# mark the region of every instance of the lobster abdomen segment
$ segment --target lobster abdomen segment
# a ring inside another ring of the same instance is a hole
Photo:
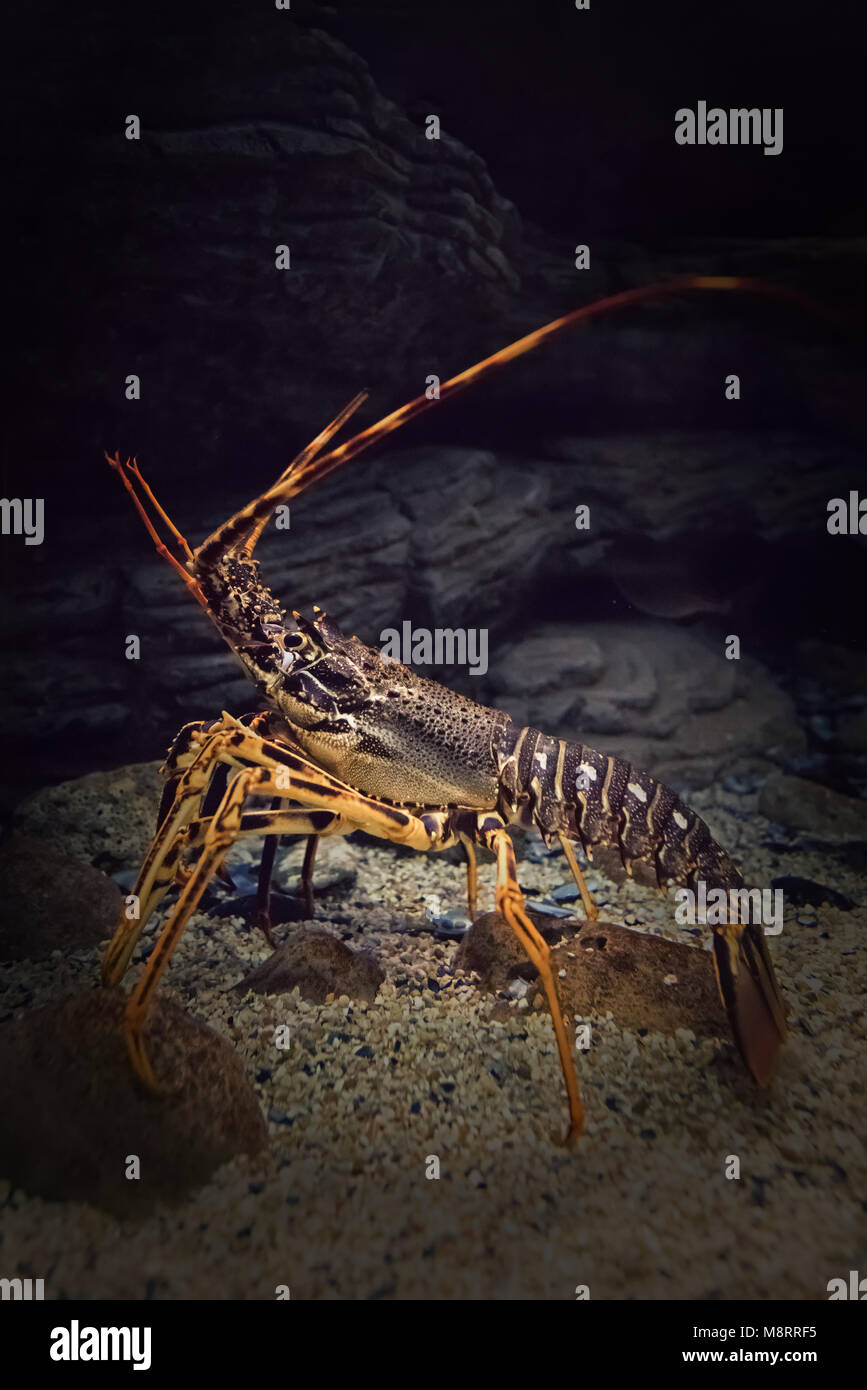
[[[744,880],[732,859],[714,839],[706,823],[662,783],[624,760],[603,754],[587,745],[554,739],[530,727],[521,728],[510,722],[500,733],[497,757],[500,769],[501,801],[498,810],[512,822],[535,827],[549,840],[561,835],[580,842],[589,855],[597,848],[617,857],[627,871],[665,888],[667,884],[693,887],[702,879],[708,889],[738,889]],[[714,928],[713,955],[716,978],[738,1048],[756,1080],[764,1086],[771,1080],[787,1030],[785,1010],[761,924],[732,920]]]
[[[646,870],[638,875],[662,887],[669,883],[690,887],[702,878],[709,889],[738,887],[743,882],[735,864],[713,838],[705,822],[661,782],[622,759],[602,753],[588,745],[552,738],[531,727],[520,728],[512,722],[502,730],[498,755],[504,802],[500,809],[514,822],[535,826],[547,839],[561,834],[579,842],[591,855],[594,850],[612,850],[627,871]]]

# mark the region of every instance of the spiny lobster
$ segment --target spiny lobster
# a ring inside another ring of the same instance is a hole
[[[569,1103],[568,1143],[582,1130],[583,1110],[548,947],[524,907],[509,825],[536,826],[548,844],[561,843],[589,918],[597,916],[572,846],[616,850],[628,873],[640,869],[661,887],[706,882],[708,888],[737,889],[742,876],[701,819],[664,785],[620,759],[520,726],[502,711],[480,706],[347,636],[317,607],[312,622],[295,612],[292,624],[261,579],[252,551],[274,510],[432,405],[426,393],[327,453],[322,451],[366,396],[360,392],[290,465],[277,482],[192,551],[145,483],[136,462],[106,455],[131,495],[153,541],[206,611],[257,688],[266,712],[186,725],[176,738],[162,770],[167,779],[154,840],[135,885],[139,916],[121,920],[106,952],[101,978],[109,986],[123,977],[144,926],[164,893],[178,882],[182,891],[125,1009],[124,1030],[133,1068],[146,1087],[158,1089],[142,1036],[149,1003],[169,957],[228,847],[242,835],[266,836],[262,883],[267,883],[275,844],[283,833],[310,836],[301,883],[309,896],[316,837],[363,831],[423,851],[464,845],[471,916],[476,908],[475,845],[493,851],[497,864],[496,905],[536,968],[549,1005]],[[717,982],[739,1050],[758,1084],[769,1084],[786,1031],[785,1011],[761,927],[735,920],[713,930],[713,959]],[[745,289],[803,301],[799,294],[741,278],[685,277],[608,297],[553,321],[441,385],[440,401],[574,325],[619,306],[685,290]],[[159,536],[157,520],[169,531],[184,558],[178,561]],[[249,798],[270,798],[270,809],[252,809]]]

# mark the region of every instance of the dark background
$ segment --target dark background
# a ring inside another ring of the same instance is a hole
[[[41,548],[3,537],[5,805],[36,784],[161,753],[179,723],[246,704],[228,656],[158,563],[102,456],[104,448],[137,454],[156,490],[193,542],[271,478],[357,388],[371,389],[362,424],[418,393],[431,370],[441,377],[594,296],[683,272],[751,274],[807,291],[846,319],[836,327],[776,302],[737,296],[682,297],[601,322],[443,408],[299,507],[289,556],[270,538],[275,590],[291,605],[321,601],[371,643],[386,621],[484,623],[501,651],[541,621],[668,621],[708,633],[738,631],[799,705],[815,774],[857,792],[863,758],[835,744],[838,704],[825,648],[864,651],[863,539],[826,536],[826,500],[864,482],[864,128],[852,6],[595,3],[587,14],[563,3],[294,4],[289,14],[261,5],[9,6],[4,176],[9,300],[3,495],[45,497],[47,538]],[[758,148],[685,149],[674,144],[674,111],[698,103],[785,108],[783,154],[766,158]],[[578,553],[568,517],[588,497],[602,520],[598,550]],[[641,600],[661,577],[686,595],[675,616]],[[745,385],[736,411],[722,398],[721,379],[736,369]],[[123,661],[126,633],[143,635],[142,662]],[[293,271],[276,274],[273,247],[291,244]],[[591,244],[592,271],[573,270],[575,243]],[[142,375],[142,401],[123,401],[127,373]],[[128,112],[142,116],[142,141],[122,139]],[[424,116],[439,114],[444,140],[424,141]],[[671,502],[650,522],[652,494],[665,482]],[[483,697],[505,698],[493,679]]]

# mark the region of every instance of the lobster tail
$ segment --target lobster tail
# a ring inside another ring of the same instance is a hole
[[[713,944],[714,967],[719,990],[738,1049],[757,1083],[764,1088],[769,1084],[775,1072],[780,1049],[787,1035],[785,1009],[761,927],[751,923],[730,923],[714,929]]]
[[[499,732],[497,754],[501,793],[500,809],[512,823],[536,826],[546,838],[561,837],[581,843],[586,853],[613,874],[618,868],[644,882],[701,889],[706,893],[722,890],[727,896],[729,921],[713,928],[713,961],[719,992],[741,1055],[759,1086],[768,1085],[775,1071],[778,1054],[787,1033],[785,1010],[761,925],[750,921],[742,908],[753,896],[742,892],[742,878],[733,860],[713,837],[706,823],[668,788],[624,760],[601,753],[587,745],[553,739],[532,728],[521,728],[509,720]]]

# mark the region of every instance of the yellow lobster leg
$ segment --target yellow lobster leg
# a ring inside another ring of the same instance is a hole
[[[568,1145],[575,1143],[583,1130],[584,1114],[579,1092],[575,1065],[566,1030],[555,977],[550,962],[550,949],[527,914],[518,880],[514,847],[505,826],[486,828],[484,823],[480,829],[481,841],[496,854],[497,862],[496,907],[517,937],[524,951],[538,972],[550,1009],[558,1053],[566,1087],[569,1110],[569,1124],[564,1142]]]
[[[157,840],[161,845],[160,854],[150,854],[146,862],[165,861],[172,843],[185,833],[190,844],[201,847],[200,855],[131,995],[126,1011],[124,1029],[134,1069],[146,1087],[157,1088],[141,1037],[147,1010],[155,987],[207,885],[232,843],[242,835],[322,834],[347,833],[358,828],[376,836],[420,850],[444,847],[455,839],[447,832],[448,813],[432,813],[423,821],[408,812],[367,797],[342,784],[293,750],[260,737],[226,714],[207,742],[202,757],[210,757],[211,768],[222,761],[239,768],[212,817],[191,822],[180,831],[172,829],[200,794],[191,792],[175,815],[167,816]],[[102,978],[110,984],[124,972],[144,923],[121,922],[107,953]],[[244,804],[249,795],[283,798],[311,809],[300,811],[244,811]]]

